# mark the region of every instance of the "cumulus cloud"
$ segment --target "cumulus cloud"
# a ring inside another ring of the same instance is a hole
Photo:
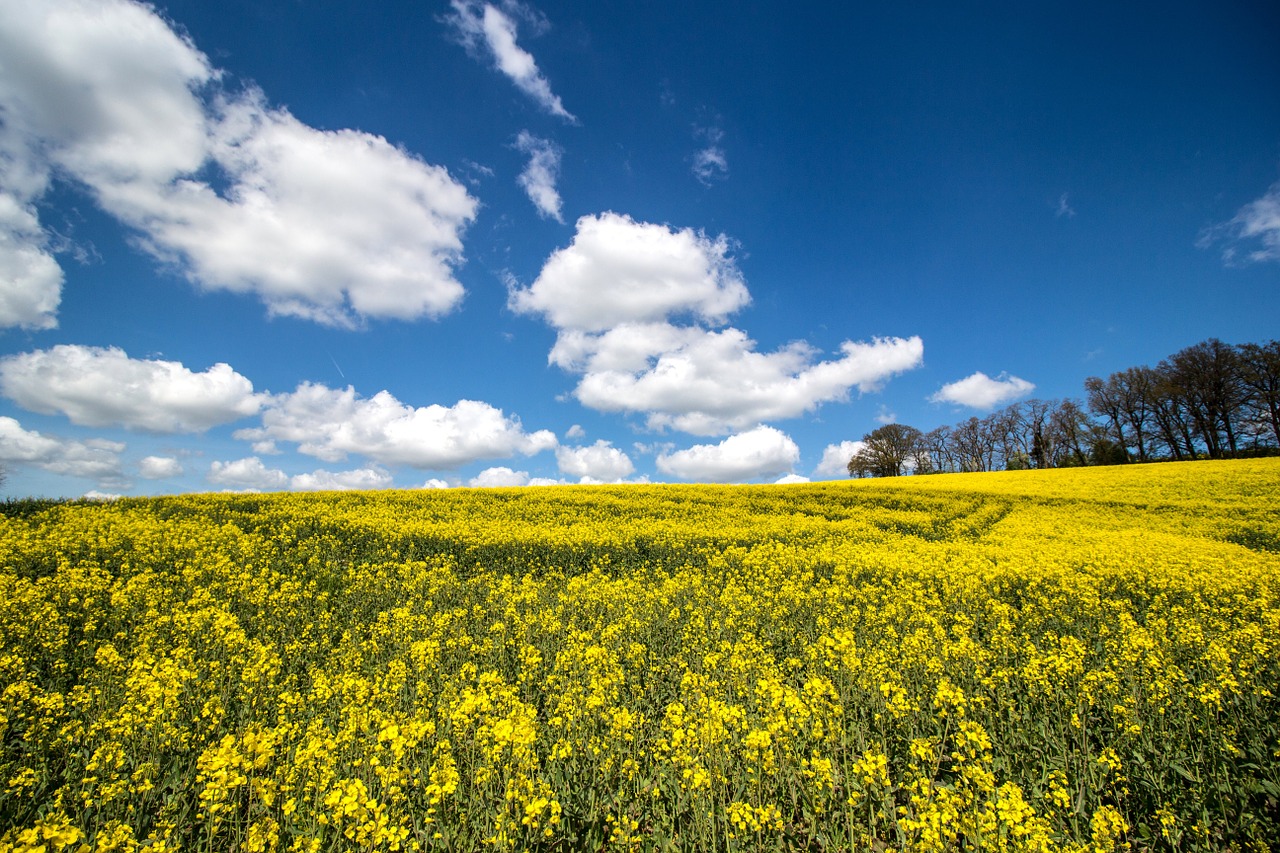
[[[437,478],[428,478],[420,488],[425,489],[446,489],[451,487],[451,484],[447,481]]]
[[[254,393],[252,382],[221,362],[198,374],[173,361],[131,359],[122,349],[61,345],[48,350],[39,350],[0,359],[0,392],[26,409],[43,414],[64,414],[75,424],[94,426],[118,425],[158,433],[199,432],[258,413],[266,396]]]
[[[739,482],[751,479],[778,476],[790,471],[799,459],[799,448],[787,434],[770,426],[759,426],[754,429],[730,436],[718,444],[696,445],[687,449],[661,454],[656,458],[656,466],[660,471],[681,479],[703,482]]]
[[[619,482],[633,473],[635,469],[632,460],[621,450],[612,446],[610,442],[598,439],[593,445],[578,447],[559,447],[556,451],[557,463],[560,471],[565,475],[578,478],[583,482]]]
[[[353,452],[386,465],[404,465],[425,469],[452,469],[476,460],[533,454],[556,447],[559,442],[551,431],[525,432],[518,418],[480,401],[462,400],[450,407],[435,405],[415,408],[402,403],[385,390],[369,398],[360,397],[352,387],[332,389],[320,384],[304,383],[291,393],[274,396],[262,416],[262,427],[236,431],[235,437],[251,441],[283,441],[297,444],[300,452],[331,462],[341,460]]]
[[[534,283],[528,289],[512,288],[508,305],[517,313],[540,314],[555,328],[596,333],[626,322],[650,322],[685,313],[706,321],[719,322],[750,302],[746,286],[729,253],[730,245],[726,236],[712,238],[688,228],[676,230],[664,225],[636,222],[627,216],[610,212],[579,218],[571,245],[552,253]]]
[[[207,142],[204,108],[196,92],[215,80],[217,72],[189,40],[174,32],[149,6],[127,0],[54,0],[40,3],[6,3],[0,10],[0,56],[4,56],[0,92],[7,127],[34,147],[49,147],[54,165],[95,181],[120,185],[165,183],[177,174],[193,173],[204,163]]]
[[[0,327],[20,327],[32,330],[48,329],[57,326],[56,312],[59,304],[64,277],[62,269],[48,249],[46,236],[40,227],[34,207],[15,193],[4,191],[4,175],[0,172]],[[0,170],[4,169],[4,161],[0,158]]]
[[[258,457],[254,456],[228,462],[215,461],[211,465],[206,479],[211,483],[231,490],[244,491],[278,491],[288,489],[294,491],[324,491],[384,489],[392,486],[393,478],[388,471],[378,466],[371,466],[345,471],[316,470],[312,472],[290,476],[280,469],[268,468]]]
[[[851,458],[865,446],[864,442],[857,440],[848,440],[828,445],[824,450],[822,459],[813,472],[815,477],[830,478],[844,477],[848,475],[847,465]]]
[[[258,457],[249,457],[229,462],[214,461],[211,465],[206,477],[210,483],[230,489],[258,491],[275,491],[285,489],[289,484],[289,477],[284,471],[277,469],[268,469]]]
[[[384,469],[375,466],[340,472],[318,470],[308,474],[300,474],[290,478],[290,488],[295,491],[373,490],[389,488],[392,484],[392,475]]]
[[[879,338],[869,342],[843,342],[838,359],[819,361],[815,350],[800,341],[766,354],[755,351],[755,342],[735,327],[719,331],[659,324],[620,326],[601,335],[567,335],[557,345],[552,361],[584,374],[573,394],[584,405],[602,411],[644,413],[649,429],[671,428],[697,435],[721,434],[764,421],[797,417],[827,402],[847,400],[851,389],[867,392],[878,390],[887,378],[920,365],[924,348],[920,338]]]
[[[1015,376],[1002,373],[997,378],[993,379],[982,372],[977,372],[965,378],[945,385],[928,399],[933,403],[948,403],[980,409],[991,409],[1029,394],[1037,387],[1032,383]]]
[[[550,218],[563,223],[561,211],[562,201],[556,189],[562,151],[554,142],[534,136],[527,131],[522,131],[517,138],[516,148],[530,158],[526,167],[517,180],[543,218]]]
[[[1271,186],[1263,196],[1242,207],[1235,217],[1229,221],[1208,230],[1201,236],[1200,245],[1204,247],[1221,240],[1227,244],[1223,250],[1223,258],[1226,263],[1280,261],[1280,181]]]
[[[775,484],[781,485],[792,484],[799,484],[811,482],[809,478],[802,475],[794,474],[787,474],[775,481]]]
[[[877,338],[868,342],[844,341],[837,359],[819,360],[819,351],[800,341],[768,353],[760,353],[745,332],[735,328],[715,329],[750,301],[748,290],[731,256],[729,238],[635,221],[624,215],[608,213],[579,219],[572,244],[551,254],[531,287],[510,287],[509,306],[517,313],[539,314],[559,332],[548,361],[582,377],[573,393],[580,403],[600,411],[644,414],[649,429],[671,428],[699,435],[723,434],[773,419],[797,417],[826,402],[847,400],[851,390],[874,392],[890,377],[921,364],[924,346],[919,338]]]
[[[147,456],[139,461],[139,475],[147,479],[165,479],[179,476],[184,473],[182,466],[176,458],[171,457]]]
[[[264,94],[250,85],[232,95],[220,89],[221,74],[187,38],[177,34],[148,6],[128,0],[61,0],[39,4],[5,4],[0,10],[0,111],[4,114],[9,161],[0,188],[18,202],[18,213],[0,210],[0,268],[25,263],[28,323],[46,323],[55,303],[51,258],[41,258],[32,220],[22,205],[41,181],[28,179],[26,197],[8,186],[10,173],[65,176],[87,187],[105,210],[136,230],[140,245],[203,287],[257,295],[273,314],[293,315],[333,325],[353,326],[362,318],[412,318],[442,315],[458,304],[464,292],[451,271],[461,260],[461,234],[475,214],[477,202],[443,168],[428,164],[379,137],[353,130],[320,131],[302,124],[286,110],[268,107]],[[206,179],[217,173],[220,188]]]
[[[25,430],[17,420],[9,417],[0,417],[0,460],[7,465],[28,465],[57,474],[92,479],[105,486],[118,486],[124,483],[120,457],[126,446],[120,443],[96,439],[78,441],[45,435],[35,431]]]
[[[471,53],[483,52],[493,62],[494,68],[509,78],[523,92],[530,97],[547,112],[574,123],[578,120],[565,109],[559,96],[553,93],[549,83],[538,67],[533,56],[517,44],[517,16],[544,25],[545,20],[523,4],[508,1],[504,3],[505,11],[489,3],[480,3],[473,0],[452,0],[451,5],[454,12],[445,19],[453,26],[460,41]]]
[[[468,485],[474,487],[509,487],[530,485],[530,480],[528,472],[522,471],[517,471],[505,466],[499,466],[485,469],[469,480]]]
[[[353,130],[319,131],[302,124],[286,111],[267,108],[258,92],[220,104],[211,155],[234,183],[224,195],[188,179],[155,194],[103,192],[106,207],[144,230],[143,245],[159,258],[178,262],[190,278],[205,287],[259,295],[273,314],[296,316],[332,325],[353,326],[360,317],[410,319],[441,316],[460,304],[464,290],[451,271],[461,258],[461,233],[476,213],[476,200],[441,167],[430,165],[377,136]]]

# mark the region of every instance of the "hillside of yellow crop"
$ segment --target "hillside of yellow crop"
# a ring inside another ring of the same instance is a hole
[[[634,486],[271,495],[207,495],[18,507],[0,519],[0,851],[749,850],[1069,851],[1280,850],[1280,459],[748,487]]]

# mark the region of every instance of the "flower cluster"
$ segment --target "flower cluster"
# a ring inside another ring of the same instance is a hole
[[[1067,851],[1275,849],[1280,765],[1280,462],[1256,460],[758,487],[642,486],[272,495],[203,495],[40,506],[0,517],[0,853],[219,851],[636,850]]]

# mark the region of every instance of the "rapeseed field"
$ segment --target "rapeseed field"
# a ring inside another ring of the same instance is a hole
[[[0,851],[139,851],[960,851],[1280,850],[1280,459],[751,487],[638,486],[272,495],[203,495],[51,505],[11,504],[0,522]]]

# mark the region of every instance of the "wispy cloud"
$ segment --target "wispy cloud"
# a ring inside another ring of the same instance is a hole
[[[1057,203],[1055,214],[1059,218],[1063,217],[1072,218],[1076,216],[1076,211],[1071,205],[1069,201],[1069,193],[1063,192],[1060,196]]]
[[[705,142],[705,146],[694,154],[692,168],[692,172],[699,182],[706,186],[710,186],[714,180],[727,178],[729,171],[727,157],[723,148],[720,144],[724,135],[722,130],[716,127],[695,129],[695,137]]]
[[[1225,242],[1222,254],[1225,263],[1280,261],[1280,182],[1272,184],[1263,196],[1242,207],[1233,219],[1205,230],[1198,241],[1199,247],[1204,248],[1217,242]]]
[[[516,142],[516,148],[530,158],[528,164],[517,180],[542,217],[564,222],[561,211],[562,201],[556,187],[562,153],[561,148],[552,141],[534,136],[527,131],[521,131]]]
[[[452,0],[451,5],[454,12],[445,19],[455,28],[460,41],[469,51],[477,51],[482,45],[497,70],[504,74],[522,91],[549,113],[573,123],[577,123],[577,118],[566,110],[559,96],[553,93],[549,83],[538,67],[533,56],[517,43],[517,23],[514,16],[536,21],[545,21],[536,13],[519,3],[507,2],[502,10],[490,3],[480,3],[473,0]]]

